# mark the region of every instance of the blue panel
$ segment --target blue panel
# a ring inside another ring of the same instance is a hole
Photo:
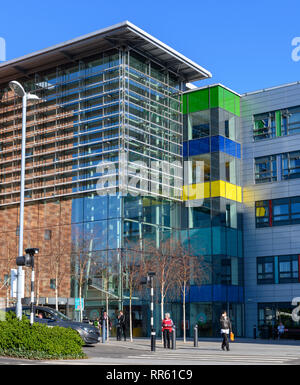
[[[231,285],[232,286],[228,286],[227,290],[228,294],[227,299],[228,302],[239,302],[239,288],[240,287]]]
[[[225,140],[225,152],[230,155],[236,157],[237,152],[236,149],[236,142],[233,141],[227,138]]]
[[[244,290],[242,286],[239,286],[239,302],[244,302]]]
[[[217,136],[208,137],[197,139],[192,140],[183,143],[183,157],[198,155],[211,152],[224,152],[232,156],[236,157],[241,158],[241,145],[238,143],[222,136],[217,135]]]
[[[239,143],[235,143],[237,144],[237,155],[236,153],[237,158],[241,159],[241,145]]]
[[[212,300],[212,285],[204,285],[200,286],[191,286],[189,293],[190,295],[190,302],[211,302]]]
[[[212,136],[211,139],[211,152],[219,152],[219,136]]]
[[[220,285],[213,285],[213,301],[226,302],[227,296],[227,286],[218,284]]]
[[[189,141],[189,156],[199,155],[201,154],[208,153],[210,152],[209,143],[209,137],[205,137],[207,138],[203,138]]]
[[[244,301],[244,297],[243,286],[225,285],[220,285],[209,285],[195,286],[191,286],[189,293],[189,301],[192,302],[212,302],[210,301],[221,302],[241,303]],[[188,295],[186,298],[188,302]]]

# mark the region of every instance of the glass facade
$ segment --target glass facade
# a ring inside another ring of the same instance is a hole
[[[109,301],[109,311],[113,319],[115,310],[128,306],[128,287],[123,275],[127,252],[127,242],[150,239],[158,243],[173,230],[180,229],[180,204],[182,188],[182,139],[181,82],[178,75],[171,73],[168,69],[131,49],[114,49],[31,75],[21,81],[25,89],[38,95],[43,100],[38,103],[28,105],[27,116],[25,208],[25,244],[40,248],[37,266],[37,294],[40,301],[53,296],[56,286],[62,299],[85,297],[85,315],[92,319],[98,317]],[[17,255],[19,190],[20,186],[20,155],[22,108],[20,100],[6,88],[1,89],[0,121],[2,138],[0,158],[0,213],[3,225],[1,236],[9,246],[13,255]],[[137,336],[147,333],[140,320],[147,315],[148,303],[136,297],[134,304],[134,331]],[[167,168],[158,169],[154,189],[152,172],[155,162],[174,163],[173,171]],[[46,267],[55,257],[61,273],[55,275],[53,267],[45,273]],[[146,169],[138,183],[127,183],[136,176],[135,166],[140,169]],[[124,179],[124,153],[130,167],[126,170],[128,179]],[[73,310],[76,318],[80,317],[79,313]],[[103,166],[110,165],[107,173]],[[135,191],[143,195],[135,196]]]
[[[243,251],[242,226],[241,181],[240,169],[241,165],[241,149],[240,138],[238,96],[219,86],[214,86],[184,93],[184,123],[185,121],[183,151],[184,160],[189,161],[193,164],[197,161],[203,161],[203,177],[204,187],[201,195],[196,198],[202,198],[201,204],[194,204],[195,197],[187,192],[184,197],[185,203],[182,215],[182,235],[193,251],[204,257],[209,266],[209,279],[200,286],[192,286],[189,293],[189,318],[191,326],[198,323],[200,336],[219,336],[219,318],[222,310],[227,310],[232,318],[235,331],[239,336],[243,335]],[[196,182],[192,166],[190,166],[185,181],[190,186],[195,186]],[[193,328],[190,333],[192,338]]]
[[[129,283],[129,261],[134,251],[132,245],[147,257],[149,253],[148,244],[158,245],[172,237],[180,240],[186,248],[209,265],[209,273],[204,283],[198,285],[194,279],[186,296],[188,335],[192,336],[194,324],[198,323],[201,336],[218,336],[220,312],[225,309],[230,313],[237,337],[244,334],[244,318],[241,161],[240,108],[240,96],[222,86],[209,87],[190,92],[182,92],[187,79],[170,69],[169,65],[125,44],[122,48],[113,48],[30,74],[20,80],[26,90],[36,94],[42,99],[38,102],[28,104],[27,117],[24,245],[40,249],[36,266],[36,295],[38,303],[54,305],[57,296],[61,309],[78,320],[83,316],[75,307],[75,298],[84,298],[85,316],[95,320],[107,306],[113,322],[117,311],[124,308],[127,313],[131,295]],[[1,87],[0,124],[2,137],[0,155],[0,216],[2,227],[0,234],[4,256],[7,249],[7,267],[17,253],[19,226],[19,211],[22,107],[21,102],[7,87]],[[149,335],[149,297],[141,290],[135,290],[132,303],[134,336]],[[182,296],[178,294],[172,298],[166,298],[164,311],[170,311],[177,326],[182,324]],[[203,163],[203,184],[199,183],[196,164]],[[155,311],[156,323],[160,323],[160,310],[157,302]],[[201,192],[195,198],[191,193],[194,186]],[[28,284],[25,291],[25,302],[30,296]],[[178,327],[178,336],[182,335],[182,328]]]

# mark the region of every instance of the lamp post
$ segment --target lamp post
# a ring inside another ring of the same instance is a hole
[[[150,284],[150,296],[151,300],[150,305],[150,328],[151,338],[150,343],[151,341],[151,351],[155,351],[156,349],[156,332],[154,328],[154,296],[153,279],[155,275],[155,272],[147,272],[147,277],[143,277],[140,283],[143,284]]]
[[[18,96],[22,97],[22,131],[21,154],[21,170],[20,193],[20,204],[19,227],[19,240],[18,255],[21,256],[23,255],[23,241],[24,219],[24,200],[25,178],[25,160],[26,152],[25,154],[26,146],[26,121],[27,101],[32,100],[41,100],[37,95],[26,93],[24,89],[20,83],[16,81],[11,81],[9,85],[12,91]],[[22,283],[21,279],[22,271],[22,266],[18,266],[17,283],[17,295],[16,314],[19,320],[22,318],[22,304],[21,300],[22,292]]]

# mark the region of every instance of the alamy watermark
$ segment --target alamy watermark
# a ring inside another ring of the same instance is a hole
[[[295,47],[292,51],[291,56],[292,60],[296,62],[298,62],[300,59],[300,37],[294,37],[292,40],[291,45]]]
[[[2,61],[6,61],[6,42],[4,38],[0,37],[0,62]]]
[[[96,172],[99,177],[97,182],[96,189],[98,195],[116,195],[118,192],[122,194],[134,196],[161,196],[186,201],[186,206],[202,206],[204,198],[204,161],[177,161],[171,162],[154,160],[149,163],[140,160],[134,161],[128,161],[128,153],[121,151],[119,162],[102,162],[97,165]]]

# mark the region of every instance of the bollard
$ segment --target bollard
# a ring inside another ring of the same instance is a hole
[[[155,351],[156,349],[156,334],[155,329],[152,329],[151,332],[151,351]]]
[[[176,348],[176,327],[177,326],[173,325],[172,334],[172,349],[175,350]]]
[[[256,325],[254,325],[253,332],[253,338],[256,339]]]
[[[198,347],[198,325],[197,323],[194,327],[194,347]]]
[[[102,326],[102,343],[105,343],[106,327],[106,321],[107,320],[103,319]]]

